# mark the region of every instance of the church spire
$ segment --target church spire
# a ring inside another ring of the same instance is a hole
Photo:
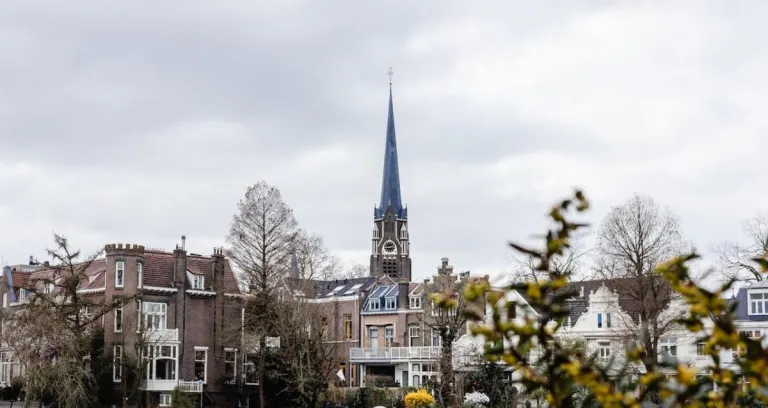
[[[376,209],[375,216],[380,219],[391,205],[393,212],[397,218],[407,219],[407,209],[403,208],[400,186],[396,138],[393,104],[392,93],[392,70],[391,67],[388,73],[390,77],[389,101],[386,140],[382,185],[380,206]]]

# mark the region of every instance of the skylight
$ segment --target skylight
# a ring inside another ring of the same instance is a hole
[[[333,296],[345,286],[341,285],[336,287],[325,296]]]
[[[354,294],[356,290],[360,288],[363,285],[361,284],[355,284],[355,285],[351,287],[343,294],[348,295]]]

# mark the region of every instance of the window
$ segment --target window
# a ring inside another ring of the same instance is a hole
[[[176,372],[178,351],[177,346],[165,345],[151,345],[144,348],[144,357],[147,361],[147,380],[177,380]]]
[[[705,355],[704,350],[705,343],[697,343],[696,348],[696,355],[699,356],[703,356]]]
[[[193,275],[192,285],[193,289],[202,290],[204,289],[204,276],[198,275]]]
[[[139,262],[137,264],[137,287],[140,288],[142,287],[143,275],[143,263]],[[170,394],[163,394],[161,395],[166,395],[170,398]]]
[[[606,360],[610,358],[611,350],[610,343],[608,342],[599,342],[598,345],[598,355],[599,359],[604,360]]]
[[[237,353],[236,349],[225,349],[224,358],[224,363],[225,367],[224,374],[226,379],[233,381],[236,379],[236,361]]]
[[[124,286],[125,265],[125,261],[118,261],[116,262],[115,271],[115,287],[118,288],[123,288]]]
[[[393,340],[394,336],[394,331],[392,326],[389,326],[385,327],[385,347],[392,347]]]
[[[253,353],[248,353],[245,357],[244,370],[246,379],[245,377],[246,384],[258,384],[258,372],[257,367],[258,355]]]
[[[207,371],[207,349],[201,349],[195,348],[195,359],[194,364],[195,380],[199,381],[203,381],[203,383],[206,383]]]
[[[19,290],[19,302],[22,302],[26,300],[27,296],[27,290],[22,288],[22,289]]]
[[[597,326],[598,328],[602,328],[602,313],[598,313],[597,316]]]
[[[342,285],[338,285],[340,286],[337,286],[326,295],[327,296],[333,296],[337,294],[344,286]]]
[[[159,330],[166,329],[167,311],[167,306],[165,303],[153,302],[143,302],[142,309],[143,307],[144,326],[150,330]]]
[[[114,332],[118,333],[122,331],[122,323],[123,307],[121,304],[120,306],[114,309]]]
[[[674,357],[677,356],[677,338],[662,338],[660,342],[661,344],[661,349],[662,353],[666,353],[669,355]]]
[[[385,309],[391,310],[396,308],[396,299],[393,297],[388,297],[386,298],[385,299]]]
[[[606,313],[606,326],[607,328],[611,328],[611,313]]]
[[[413,309],[420,309],[421,307],[422,299],[421,297],[417,297],[413,296],[415,297],[410,297],[410,308]]]
[[[369,330],[369,343],[371,348],[377,348],[378,346],[378,328],[376,327],[370,327]]]
[[[409,326],[408,330],[409,332],[409,346],[412,347],[418,346],[419,337],[419,327],[414,325],[413,326]]]
[[[54,284],[51,282],[46,282],[44,286],[44,293],[46,294],[50,294],[52,293],[54,288]]]
[[[750,306],[749,315],[763,315],[768,314],[768,293],[750,293],[749,296]]]
[[[7,292],[5,293],[3,293],[2,299],[2,303],[4,308],[8,307],[8,296]]]
[[[370,300],[369,309],[372,311],[376,311],[380,310],[380,300],[377,298]]]
[[[440,338],[438,330],[432,329],[431,334],[431,346],[440,346]]]
[[[158,406],[163,407],[168,407],[172,406],[172,403],[171,394],[160,394]]]
[[[327,339],[328,337],[328,330],[327,328],[328,324],[328,320],[327,316],[323,316],[322,315],[320,324],[321,328],[321,335],[323,339]]]
[[[122,377],[122,355],[123,351],[121,345],[114,345],[113,348],[113,382],[120,382]]]
[[[11,379],[11,373],[10,366],[11,360],[9,352],[2,352],[0,355],[0,383],[9,384]]]
[[[344,314],[343,317],[343,335],[345,340],[349,340],[352,339],[352,315],[350,314]]]

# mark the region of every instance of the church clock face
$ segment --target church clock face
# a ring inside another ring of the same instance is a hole
[[[396,252],[396,247],[394,243],[390,241],[387,241],[383,246],[383,252],[388,254],[392,254]]]

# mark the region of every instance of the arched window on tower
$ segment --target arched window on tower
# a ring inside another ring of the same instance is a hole
[[[403,224],[400,230],[400,236],[401,240],[407,240],[408,235],[406,226],[407,225]]]

